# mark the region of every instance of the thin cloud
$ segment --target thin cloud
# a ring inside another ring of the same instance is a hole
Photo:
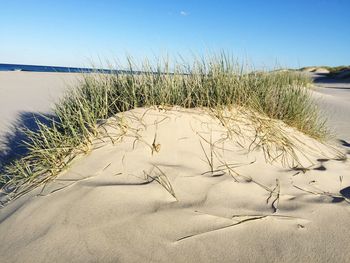
[[[184,11],[180,11],[180,15],[183,16],[187,16],[190,14],[188,12]]]

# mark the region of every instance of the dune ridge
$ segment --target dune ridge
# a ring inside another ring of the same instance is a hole
[[[294,152],[281,148],[285,141],[264,141],[267,129],[260,133],[258,122],[251,118],[258,118],[264,123],[263,117],[233,107],[219,112],[200,109],[154,107],[150,108],[139,108],[118,114],[101,123],[101,136],[93,141],[91,153],[76,159],[65,172],[54,181],[36,189],[0,210],[0,232],[5,241],[0,248],[0,259],[13,262],[29,259],[34,262],[60,261],[147,262],[255,262],[294,262],[298,261],[319,262],[333,261],[346,262],[350,255],[347,248],[350,238],[346,229],[349,229],[349,165],[341,150],[319,142],[279,122],[278,130],[272,129],[278,138],[285,136],[293,143]]]

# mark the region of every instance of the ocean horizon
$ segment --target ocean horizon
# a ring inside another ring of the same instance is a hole
[[[47,72],[68,73],[87,73],[98,72],[107,73],[126,72],[122,70],[100,69],[93,68],[77,67],[71,67],[57,66],[37,65],[15,64],[0,63],[0,71],[16,71],[37,72]]]

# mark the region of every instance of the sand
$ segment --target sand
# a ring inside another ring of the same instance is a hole
[[[336,138],[342,140],[350,141],[350,103],[349,105],[350,97],[350,81],[345,81],[337,79],[331,78],[321,75],[322,76],[315,74],[311,75],[316,79],[316,86],[314,90],[314,94],[317,102],[320,106],[323,112],[328,120],[328,125],[333,131]]]
[[[154,108],[150,109],[138,108],[110,119],[103,127],[114,137],[114,144],[108,136],[94,142],[94,148],[88,155],[77,158],[65,173],[61,174],[57,180],[16,200],[0,210],[0,262],[348,262],[350,255],[349,245],[350,241],[350,189],[350,161],[336,160],[338,150],[319,143],[296,131],[276,122],[283,130],[283,134],[291,138],[298,148],[299,161],[310,169],[303,171],[283,166],[280,160],[270,163],[265,160],[263,148],[247,151],[254,134],[247,114],[239,109],[233,109],[225,114],[235,119],[232,127],[240,133],[230,138],[225,127],[209,113],[201,109],[184,110],[180,108],[164,109]],[[209,164],[211,148],[213,152],[213,173]],[[318,93],[314,95],[326,100],[328,96]],[[350,148],[345,146],[338,151],[346,152]],[[52,81],[57,83],[56,76]]]
[[[302,70],[305,72],[313,73],[324,74],[328,74],[330,73],[328,69],[320,67],[307,67]]]
[[[25,126],[28,127],[33,127],[34,123],[34,118],[39,118],[44,121],[43,113],[45,116],[50,115],[52,107],[69,87],[75,86],[82,77],[80,74],[72,73],[51,73],[29,72],[10,72],[0,71],[0,160],[0,166],[7,160],[12,158],[18,151],[18,146],[16,142],[20,141],[22,137],[19,133],[14,132],[16,128]]]
[[[69,73],[54,73],[20,72],[12,72],[0,71],[0,111],[1,115],[0,124],[0,136],[11,129],[11,124],[22,114],[39,113],[37,112],[48,113],[53,105],[69,86],[73,86],[79,78],[79,74]]]
[[[318,68],[313,72],[317,73],[328,74],[329,72],[330,71],[325,68]]]

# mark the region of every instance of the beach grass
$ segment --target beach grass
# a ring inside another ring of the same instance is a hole
[[[23,131],[28,139],[24,142],[28,150],[26,155],[6,165],[0,179],[3,186],[2,191],[8,193],[24,194],[35,187],[51,180],[67,167],[76,156],[90,151],[93,139],[99,136],[99,127],[104,121],[118,113],[126,111],[139,107],[162,106],[178,106],[186,108],[204,107],[217,109],[225,107],[236,106],[245,108],[272,119],[280,120],[306,134],[317,139],[323,139],[327,134],[327,130],[308,88],[312,81],[306,74],[295,71],[267,72],[253,71],[239,64],[234,58],[223,53],[218,55],[211,56],[188,63],[183,62],[170,64],[169,60],[161,60],[155,65],[146,61],[142,63],[134,63],[132,59],[128,59],[129,64],[128,73],[123,72],[110,74],[95,73],[91,74],[85,74],[80,84],[69,92],[57,102],[53,109],[55,118],[49,119],[49,125],[37,120],[38,129],[34,131],[27,129]]]

